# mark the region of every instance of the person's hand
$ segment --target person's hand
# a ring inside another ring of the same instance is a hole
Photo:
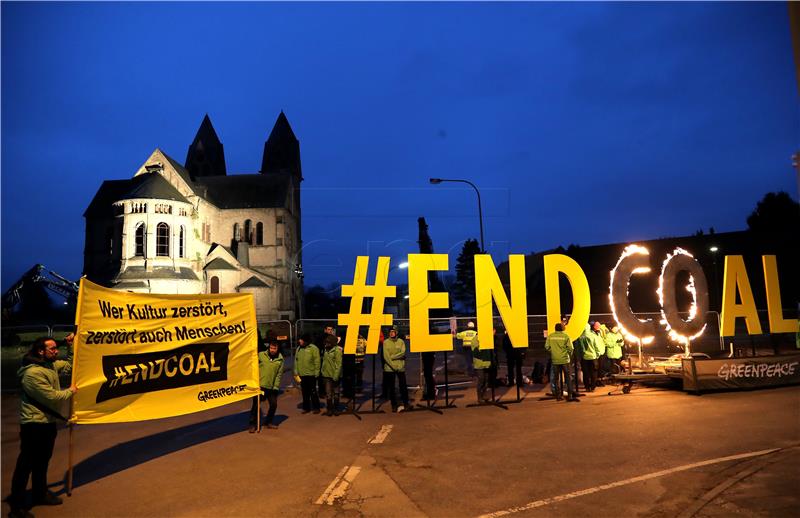
[[[73,383],[69,388],[69,389],[72,393],[73,394],[77,393],[78,389],[77,385]]]

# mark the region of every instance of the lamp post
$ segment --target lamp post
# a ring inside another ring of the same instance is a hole
[[[477,195],[479,216],[480,232],[480,236],[481,254],[485,253],[483,224],[481,198],[478,188],[471,181],[460,179],[429,178],[429,183],[436,185],[445,182],[465,183],[471,186],[475,191]]]
[[[718,311],[720,310],[719,297],[718,276],[717,257],[718,247],[714,245],[709,248],[709,250],[712,254],[714,273],[714,301]]]

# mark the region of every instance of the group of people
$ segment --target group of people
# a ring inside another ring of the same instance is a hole
[[[69,349],[66,360],[58,360],[58,344],[53,338],[43,337],[34,341],[18,372],[20,384],[20,451],[12,479],[11,494],[8,499],[12,517],[32,517],[24,495],[29,480],[32,476],[33,505],[58,505],[62,500],[47,489],[47,469],[55,442],[58,421],[66,421],[63,406],[79,389],[74,385],[62,390],[59,377],[71,373],[73,333],[64,339]],[[362,389],[366,340],[359,334],[355,355],[343,355],[343,337],[339,337],[331,325],[314,341],[308,334],[300,337],[294,360],[293,374],[302,391],[302,413],[321,413],[321,398],[325,398],[327,416],[339,415],[339,385],[343,382],[341,391],[350,404],[354,404],[356,392]],[[620,369],[623,339],[617,327],[608,328],[599,322],[591,322],[574,344],[564,330],[566,322],[556,325],[545,341],[545,348],[550,354],[550,382],[553,395],[561,401],[563,395],[558,381],[564,379],[568,401],[577,401],[577,385],[580,373],[586,392],[601,386],[604,373]],[[469,366],[477,379],[477,398],[479,403],[489,403],[487,392],[492,384],[497,382],[497,362],[492,350],[503,349],[508,363],[508,385],[522,385],[525,379],[522,373],[523,351],[512,346],[507,334],[493,330],[494,342],[492,349],[481,349],[475,324],[469,321],[465,330],[453,334],[460,342]],[[266,428],[273,429],[285,360],[275,337],[268,335],[266,340],[260,340],[258,353],[260,396],[254,398],[250,413],[250,433],[257,431],[260,398],[267,402]],[[383,383],[382,397],[390,402],[393,412],[402,412],[410,407],[405,371],[407,348],[396,327],[391,327],[386,338],[381,332],[379,357],[382,363]],[[425,384],[424,399],[434,400],[437,394],[433,370],[435,353],[422,353]]]
[[[564,331],[566,324],[564,320],[555,325],[554,332],[548,334],[544,347],[550,354],[550,367],[549,371],[551,391],[557,400],[562,400],[564,390],[559,386],[562,381],[566,386],[567,402],[577,402],[579,375],[586,392],[592,392],[599,386],[604,386],[603,380],[608,374],[621,372],[624,340],[616,325],[609,330],[607,326],[597,321],[588,323],[580,336],[574,343]]]

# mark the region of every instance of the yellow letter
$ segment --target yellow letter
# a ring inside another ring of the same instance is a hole
[[[770,329],[770,333],[795,333],[798,327],[798,319],[783,319],[782,306],[776,256],[772,255],[762,256],[762,261],[764,273]]]
[[[408,254],[408,261],[409,305],[411,352],[425,352],[452,351],[453,347],[452,336],[448,334],[431,334],[429,328],[429,309],[449,308],[449,294],[445,292],[429,292],[428,277],[428,272],[432,270],[448,270],[448,254]]]
[[[563,273],[567,278],[572,289],[573,297],[573,310],[565,331],[573,341],[579,337],[587,324],[590,313],[590,292],[587,278],[578,263],[569,257],[561,254],[550,254],[544,256],[544,268],[546,299],[547,323],[548,332],[553,330],[556,323],[560,323],[561,311],[559,281],[559,273]]]
[[[735,332],[735,320],[739,317],[745,318],[748,334],[761,334],[762,332],[751,288],[742,255],[725,256],[722,306],[720,319],[722,336],[733,336]],[[736,304],[736,298],[737,288],[743,304]]]
[[[494,300],[513,346],[520,348],[528,348],[527,301],[525,266],[525,256],[518,254],[509,256],[509,278],[512,303],[510,303],[491,258],[488,254],[474,255],[475,275],[475,290],[478,326],[478,336],[480,349],[493,349],[492,329],[493,325],[493,312],[492,301]]]

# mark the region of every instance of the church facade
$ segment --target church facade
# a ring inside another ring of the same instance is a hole
[[[195,294],[248,292],[253,293],[258,321],[301,318],[302,292],[300,186],[302,179],[299,143],[282,111],[265,143],[260,172],[253,174],[227,174],[223,146],[206,114],[182,165],[159,149],[155,150],[130,179],[104,181],[84,213],[86,224],[83,273],[92,281],[119,290],[147,293]]]

